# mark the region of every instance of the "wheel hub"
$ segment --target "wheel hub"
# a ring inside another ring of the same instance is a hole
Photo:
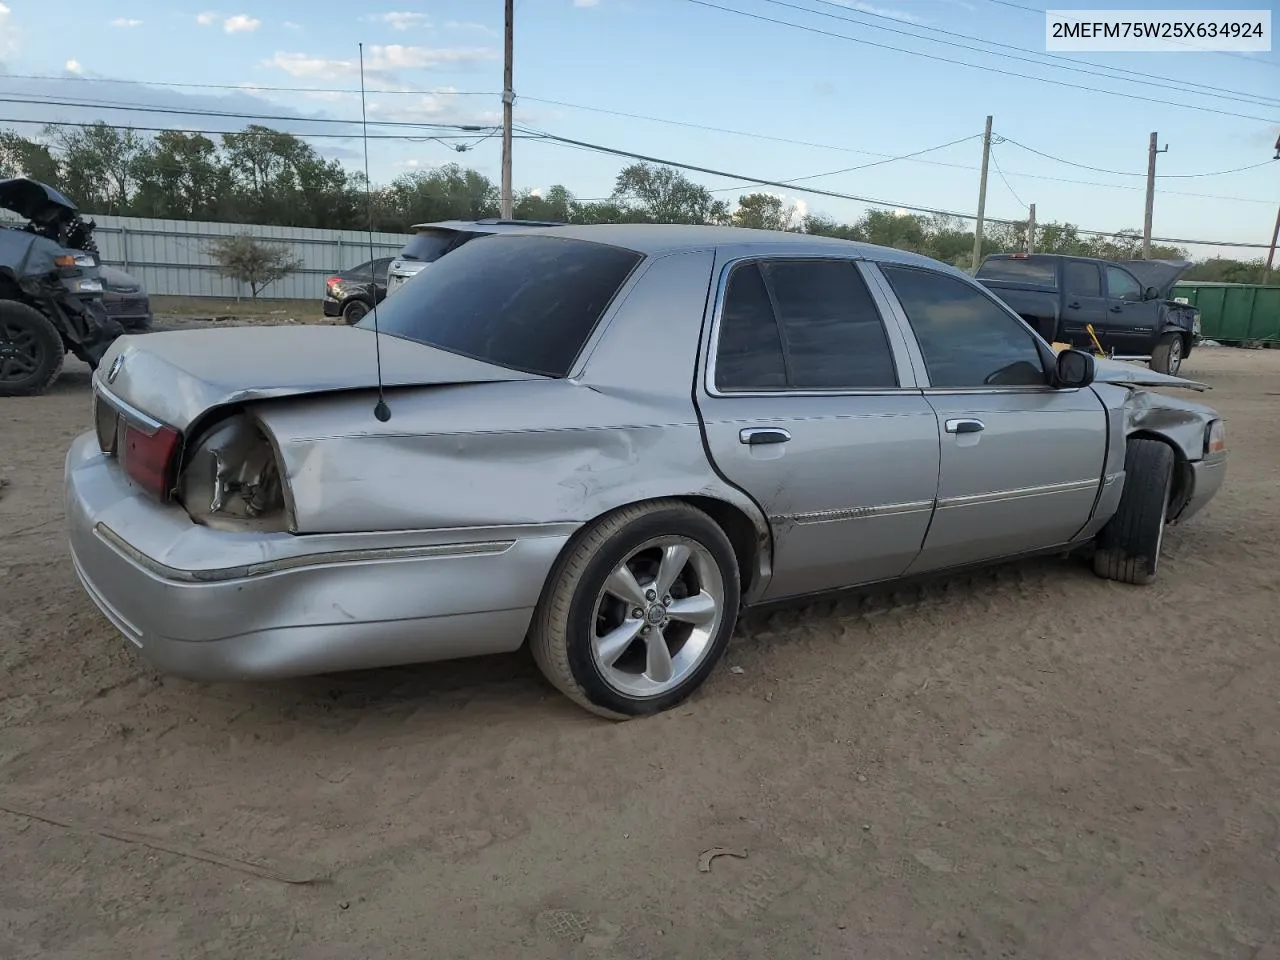
[[[667,619],[667,609],[665,605],[661,603],[651,603],[645,612],[644,618],[647,624],[654,626],[660,625]]]

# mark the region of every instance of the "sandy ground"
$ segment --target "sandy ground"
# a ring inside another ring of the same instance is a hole
[[[617,725],[595,719],[550,690],[525,656],[256,686],[200,686],[158,676],[137,659],[76,585],[63,542],[60,491],[63,451],[88,422],[87,370],[76,364],[46,397],[3,402],[0,411],[0,685],[0,958],[53,960],[183,958],[838,958],[967,957],[974,958],[1280,958],[1280,673],[1277,574],[1280,569],[1280,352],[1215,349],[1193,354],[1185,372],[1212,382],[1234,452],[1226,487],[1206,512],[1168,535],[1160,583],[1144,590],[1101,581],[1074,561],[1027,562],[894,593],[848,598],[747,617],[722,667],[694,699],[668,716]],[[713,847],[741,853],[699,871],[699,854]]]

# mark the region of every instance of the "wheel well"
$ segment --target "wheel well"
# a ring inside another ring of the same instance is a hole
[[[703,511],[724,530],[732,546],[739,566],[742,593],[746,594],[752,586],[756,572],[759,544],[759,538],[755,525],[745,513],[733,505],[718,499],[700,496],[688,496],[678,498]]]
[[[1147,430],[1137,430],[1127,436],[1126,441],[1136,439],[1147,439],[1163,443],[1171,449],[1174,455],[1174,473],[1170,496],[1170,517],[1176,517],[1181,510],[1183,502],[1190,493],[1193,479],[1189,460],[1180,447],[1165,436]]]

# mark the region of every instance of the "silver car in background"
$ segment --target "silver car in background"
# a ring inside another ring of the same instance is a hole
[[[600,225],[524,231],[467,242],[377,311],[353,327],[250,327],[121,338],[93,376],[95,428],[75,440],[66,459],[65,489],[72,558],[84,588],[118,629],[161,669],[200,680],[261,679],[515,651],[526,641],[550,682],[586,709],[613,719],[657,713],[688,697],[721,658],[743,606],[1027,555],[1089,547],[1099,576],[1141,585],[1156,577],[1164,526],[1196,514],[1222,484],[1226,455],[1222,419],[1210,408],[1140,388],[1203,385],[1069,350],[1058,354],[984,287],[951,266],[898,250],[796,234],[694,226]],[[380,403],[374,341],[379,340],[385,405]]]
[[[413,235],[390,263],[387,275],[387,296],[394,294],[423,269],[447,253],[478,237],[560,225],[549,221],[483,219],[472,221],[455,220],[412,225]]]

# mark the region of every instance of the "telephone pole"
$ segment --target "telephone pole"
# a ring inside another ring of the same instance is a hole
[[[1036,210],[1036,204],[1032,202],[1029,206],[1029,214],[1027,230],[1026,252],[1030,255],[1035,252]]]
[[[986,118],[983,142],[983,155],[981,171],[979,199],[975,228],[975,236],[972,263],[972,269],[975,274],[981,262],[981,255],[987,184],[992,132],[992,116],[988,114]]]
[[[503,219],[511,219],[513,215],[512,170],[512,128],[514,95],[513,86],[513,34],[514,0],[505,0],[504,79],[502,100],[503,104],[503,121],[500,208],[500,214]]]
[[[1263,279],[1264,284],[1270,282],[1273,263],[1277,247],[1277,242],[1280,241],[1280,210],[1278,210],[1276,221],[1266,263]],[[1280,140],[1278,140],[1278,151],[1280,151]]]
[[[1142,259],[1150,259],[1151,236],[1152,232],[1154,201],[1156,161],[1157,154],[1169,151],[1167,144],[1164,149],[1157,149],[1158,135],[1155,131],[1150,136],[1145,208]]]

